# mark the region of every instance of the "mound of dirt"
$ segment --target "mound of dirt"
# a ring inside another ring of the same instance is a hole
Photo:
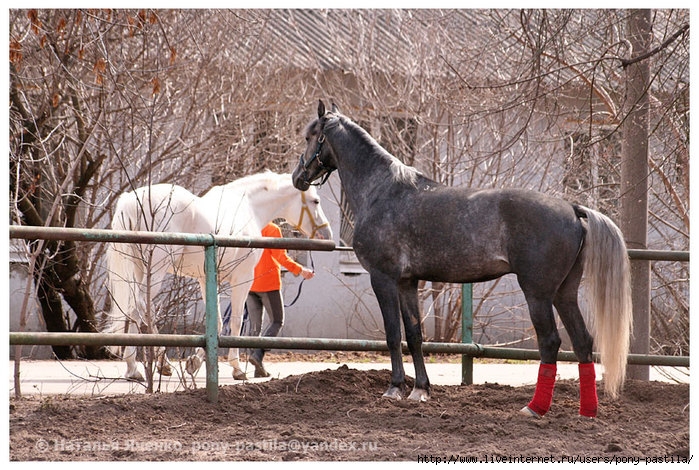
[[[389,371],[359,371],[343,366],[336,370],[329,370],[263,382],[221,387],[217,404],[207,403],[204,389],[169,394],[113,396],[94,398],[54,397],[10,400],[10,459],[14,461],[194,461],[263,460],[383,461],[392,460],[438,462],[452,458],[462,462],[546,460],[639,459],[653,458],[678,461],[689,457],[689,386],[654,382],[627,381],[622,397],[612,402],[600,391],[600,413],[596,420],[578,417],[578,387],[575,381],[557,382],[551,411],[540,421],[520,415],[517,411],[531,399],[534,386],[514,387],[492,384],[465,386],[433,386],[431,401],[418,403],[380,398],[391,380]]]

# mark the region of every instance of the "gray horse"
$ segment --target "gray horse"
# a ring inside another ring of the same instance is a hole
[[[560,340],[553,311],[555,307],[571,339],[580,368],[581,388],[580,415],[596,416],[597,397],[593,356],[593,339],[587,329],[578,304],[578,288],[585,270],[590,297],[590,305],[595,314],[595,341],[600,350],[605,376],[605,392],[615,398],[623,385],[631,327],[631,309],[628,256],[621,232],[610,219],[596,211],[533,191],[510,189],[502,190],[444,186],[425,177],[415,169],[405,165],[385,150],[362,128],[340,113],[334,104],[328,113],[322,101],[318,104],[318,117],[305,128],[307,147],[292,175],[295,187],[303,191],[318,179],[324,180],[336,169],[355,218],[354,249],[360,262],[370,275],[371,283],[381,309],[392,365],[392,382],[384,396],[400,399],[406,387],[401,354],[401,316],[415,368],[415,385],[408,399],[423,401],[429,397],[430,387],[421,349],[422,337],[417,291],[418,280],[460,283],[482,282],[514,272],[525,296],[536,332],[541,361],[534,399],[521,411],[532,416],[543,416],[551,404]]]

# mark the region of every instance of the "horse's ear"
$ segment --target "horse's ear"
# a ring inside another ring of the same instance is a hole
[[[322,100],[319,100],[318,109],[318,117],[321,118],[325,115],[326,109],[325,111],[325,106]]]
[[[333,113],[340,114],[341,112],[335,103],[333,103],[335,102],[331,103],[331,112]]]

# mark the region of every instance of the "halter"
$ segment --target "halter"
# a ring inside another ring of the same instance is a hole
[[[298,223],[296,225],[297,228],[301,229],[303,220],[305,215],[308,215],[309,220],[311,221],[312,229],[312,233],[310,234],[310,238],[314,238],[316,234],[320,229],[324,227],[329,226],[329,221],[322,224],[317,224],[310,209],[306,199],[305,192],[301,192],[302,205],[301,209]]]
[[[335,168],[327,167],[325,165],[320,158],[322,146],[325,141],[325,134],[321,134],[317,141],[317,147],[315,152],[311,158],[306,163],[304,160],[304,154],[302,153],[300,157],[300,164],[304,170],[304,182],[310,185],[321,186],[326,182]],[[318,163],[318,167],[325,172],[320,182],[318,183],[313,183],[307,179],[307,175],[310,164],[317,159]]]

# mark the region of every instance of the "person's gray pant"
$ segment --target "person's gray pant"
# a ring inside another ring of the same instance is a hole
[[[285,312],[282,297],[280,291],[272,291],[268,292],[249,292],[246,302],[248,314],[248,325],[247,336],[259,336],[262,325],[262,319],[263,307],[267,312],[270,319],[270,323],[263,333],[264,337],[276,337],[279,333],[283,325]]]

